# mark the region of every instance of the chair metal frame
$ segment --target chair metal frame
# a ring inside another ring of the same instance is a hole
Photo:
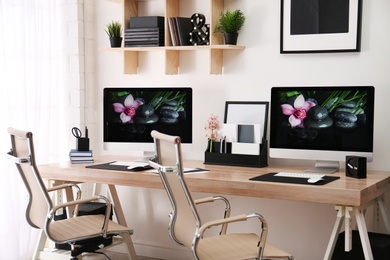
[[[226,235],[227,229],[229,223],[244,221],[254,218],[259,220],[260,224],[260,233],[258,243],[258,253],[255,259],[263,259],[263,255],[266,244],[266,239],[268,231],[268,227],[266,219],[261,215],[257,213],[244,214],[233,217],[230,216],[231,209],[229,201],[225,197],[218,195],[196,200],[193,200],[186,183],[183,170],[181,150],[181,142],[180,137],[167,135],[154,130],[151,134],[154,140],[155,146],[155,157],[148,162],[153,168],[157,169],[172,206],[172,211],[169,215],[170,219],[168,231],[172,240],[181,245],[191,248],[194,259],[200,259],[197,251],[199,243],[204,237],[206,229],[216,226],[221,226],[221,230],[218,235]],[[178,205],[168,176],[174,174],[177,178],[188,203],[195,221],[195,229],[191,244],[180,240],[175,233],[175,229],[178,213]],[[203,224],[202,223],[197,210],[196,205],[216,201],[221,201],[225,203],[224,215],[222,219],[207,222]],[[167,158],[166,154],[162,154],[162,145],[174,146],[175,159]],[[284,259],[293,259],[292,255],[287,255]]]
[[[31,132],[18,130],[13,128],[8,128],[8,132],[11,136],[11,149],[8,153],[8,159],[14,162],[19,173],[27,190],[29,199],[26,211],[26,220],[32,227],[43,230],[48,238],[52,241],[58,243],[67,243],[71,244],[71,259],[77,259],[84,252],[91,252],[102,248],[102,245],[88,245],[84,247],[79,245],[75,245],[76,242],[99,237],[107,238],[109,236],[125,234],[132,235],[133,230],[115,223],[110,220],[111,208],[111,204],[110,200],[101,195],[94,196],[89,198],[81,199],[81,190],[79,186],[73,183],[67,183],[48,188],[41,177],[35,161],[35,155],[33,141],[33,135]],[[75,221],[80,224],[85,224],[83,221],[93,221],[101,224],[100,231],[94,231],[84,235],[77,234],[73,237],[69,237],[62,240],[60,235],[51,233],[54,231],[52,226],[55,222],[60,223],[67,224],[78,225]],[[78,209],[80,204],[94,201],[104,201],[106,205],[106,209],[104,217],[101,222],[101,216],[88,216],[78,217]],[[54,205],[48,193],[65,189],[75,189],[76,193],[75,200]],[[68,219],[59,221],[55,221],[54,217],[57,211],[64,208],[67,208]],[[130,254],[130,247],[127,252]]]

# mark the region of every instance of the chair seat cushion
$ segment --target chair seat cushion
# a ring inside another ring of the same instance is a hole
[[[255,234],[251,233],[252,234],[229,234],[216,236],[208,238],[201,239],[198,244],[196,251],[200,259],[218,260],[241,259],[252,259],[258,257],[259,246],[257,246],[259,241],[259,237]],[[272,246],[273,245],[266,244],[265,251],[263,254],[263,257],[276,258],[274,259],[282,258],[286,259],[289,254]]]
[[[48,233],[55,242],[69,242],[88,238],[101,236],[101,232],[104,221],[104,215],[87,215],[85,216],[80,216],[58,221],[51,222],[48,229]],[[119,234],[125,232],[129,232],[129,229],[110,220],[108,227],[107,235],[112,234]]]

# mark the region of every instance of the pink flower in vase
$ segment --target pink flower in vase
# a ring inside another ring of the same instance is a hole
[[[206,133],[206,137],[209,139],[210,145],[210,152],[212,152],[212,147],[213,141],[217,140],[217,139],[219,136],[220,123],[219,122],[218,117],[212,114],[211,115],[207,122],[205,126]]]

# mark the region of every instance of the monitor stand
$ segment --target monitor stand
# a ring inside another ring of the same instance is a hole
[[[318,160],[320,161],[316,161],[315,166],[314,168],[311,168],[304,171],[304,172],[309,173],[310,173],[329,174],[337,172],[339,169],[340,165],[338,161],[322,161]]]
[[[138,160],[141,161],[148,162],[149,160],[154,158],[155,152],[153,151],[143,151],[143,155],[141,159]]]

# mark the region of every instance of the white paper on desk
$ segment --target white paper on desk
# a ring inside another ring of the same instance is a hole
[[[234,154],[238,154],[255,155],[260,155],[260,145],[257,143],[232,143],[232,149],[231,153]]]
[[[110,163],[110,165],[125,166],[127,166],[128,169],[131,169],[139,167],[144,167],[149,165],[150,164],[146,162],[132,161],[115,161],[117,162]]]

